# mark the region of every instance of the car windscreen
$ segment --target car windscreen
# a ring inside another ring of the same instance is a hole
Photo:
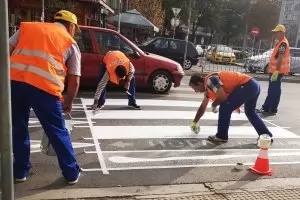
[[[230,53],[234,53],[232,48],[224,46],[220,46],[222,47],[218,47],[217,49],[219,52]]]

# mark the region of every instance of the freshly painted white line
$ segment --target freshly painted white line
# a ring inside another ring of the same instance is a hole
[[[195,118],[196,111],[168,111],[160,110],[162,111],[144,110],[101,110],[101,112],[96,113],[98,114],[93,115],[93,113],[90,109],[86,114],[87,118],[98,119],[183,119],[181,120],[187,119],[191,120]],[[201,119],[204,120],[218,120],[218,113],[209,112],[205,112],[205,113]],[[234,112],[231,116],[231,120],[248,120],[245,114],[243,113],[237,114],[239,113]]]
[[[95,136],[94,129],[94,127],[92,123],[90,118],[87,118],[90,129],[93,139],[97,153],[98,158],[100,165],[103,170],[103,174],[109,174],[109,173],[106,166],[103,155],[101,150],[100,145],[98,142],[98,141]],[[83,105],[84,111],[86,114],[87,116],[87,111],[86,104],[84,104],[83,99],[81,100]]]
[[[192,88],[188,87],[180,87],[176,88],[172,88],[171,92],[174,91],[178,92],[185,91],[191,92],[195,94],[196,94],[193,90]]]
[[[223,164],[204,164],[186,165],[177,165],[171,166],[173,165],[165,166],[147,166],[143,167],[143,166],[138,167],[134,167],[112,168],[108,168],[109,171],[116,171],[135,170],[140,170],[159,169],[169,169],[188,168],[197,168],[216,167],[229,167],[236,166],[236,163],[225,164],[225,163]],[[299,165],[300,163],[300,162],[296,161],[297,162],[270,162],[270,165]],[[83,169],[85,168],[81,169],[85,172],[96,172],[101,171],[103,170],[99,168]],[[252,166],[255,164],[253,163],[242,163],[246,166]]]
[[[154,158],[140,158],[136,157],[120,156],[112,156],[107,159],[112,162],[121,164],[128,163],[139,163],[158,162],[174,161],[183,160],[216,160],[227,159],[243,157],[256,157],[258,156],[257,152],[256,154],[248,154],[228,155],[218,155],[198,156],[177,156]],[[285,153],[269,153],[269,157],[289,156],[300,156],[300,152],[289,152]]]
[[[258,149],[164,149],[162,150],[131,150],[113,151],[102,151],[103,154],[114,154],[133,153],[161,153],[180,152],[221,152],[238,152],[240,153],[242,151],[249,152],[254,151],[252,152],[257,152],[260,150]],[[296,151],[300,151],[300,149],[271,149],[269,150],[270,152],[277,151],[283,152]],[[96,151],[84,151],[87,153],[91,154],[96,153]]]
[[[201,104],[201,99],[198,100],[200,101],[189,101],[165,100],[147,99],[141,99],[137,100],[138,104],[142,106],[153,106],[176,107],[199,107]],[[115,105],[120,106],[129,104],[127,99],[107,99],[105,105]],[[84,103],[87,105],[92,105],[92,104],[94,100],[92,99],[84,99]]]
[[[215,134],[217,130],[217,126],[200,126],[200,133],[197,135],[191,131],[189,126],[94,126],[94,134],[97,139],[136,139],[159,138],[202,138],[211,135]],[[229,129],[229,138],[258,138],[258,135],[253,127],[249,126],[231,126]],[[268,127],[273,134],[273,138],[300,138],[299,136],[289,131],[279,127]]]

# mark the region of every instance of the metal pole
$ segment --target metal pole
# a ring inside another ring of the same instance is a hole
[[[43,0],[42,1],[42,7],[41,18],[41,22],[44,22],[45,14],[45,3],[44,5],[45,1]]]
[[[12,138],[11,117],[10,80],[9,54],[9,50],[8,41],[9,37],[8,26],[8,4],[7,0],[2,0],[4,1],[0,1],[0,23],[3,29],[0,33],[0,92],[1,96],[0,101],[0,107],[1,113],[0,124],[1,162],[1,178],[2,200],[14,200],[14,188],[13,177],[12,156],[13,158],[12,149]]]
[[[191,1],[193,0],[189,0],[189,14],[188,23],[188,27],[186,36],[185,40],[186,40],[185,48],[184,59],[183,67],[184,66],[186,59],[187,53],[188,41],[190,29],[191,14],[191,7],[192,3]]]
[[[118,31],[120,34],[121,30],[120,32],[121,24],[121,19],[122,5],[122,0],[119,0],[119,9],[118,22]]]
[[[173,32],[173,39],[175,39],[175,35],[176,27],[174,25]]]
[[[253,40],[252,49],[252,53],[254,56],[254,49],[255,41],[256,37],[254,36]]]
[[[248,31],[248,23],[246,23],[246,24],[244,35],[243,46],[243,50],[244,52],[247,46]]]

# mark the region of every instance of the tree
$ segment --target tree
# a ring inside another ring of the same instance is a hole
[[[69,11],[72,12],[76,13],[76,2],[73,0],[45,0],[45,21],[52,21],[54,14],[60,10],[64,9]]]
[[[129,5],[131,8],[135,8],[138,11],[151,22],[161,30],[163,29],[164,21],[165,14],[162,8],[162,0],[131,0],[129,1]]]
[[[272,35],[271,31],[275,26],[278,22],[278,20],[280,12],[280,5],[277,0],[258,0],[256,4],[252,5],[248,15],[245,16],[246,22],[248,22],[249,26],[250,29],[254,27],[258,27],[260,30],[260,34],[258,38],[259,39],[268,39],[272,37]]]

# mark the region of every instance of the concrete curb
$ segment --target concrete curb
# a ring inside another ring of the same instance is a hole
[[[260,81],[269,81],[269,76],[267,75],[261,75],[249,73],[245,73],[251,76],[257,80]],[[282,81],[282,82],[293,83],[300,83],[300,77],[285,77]],[[185,76],[191,76],[195,73],[199,73],[205,75],[209,73],[205,72],[203,73],[201,72],[193,71],[189,70],[190,71],[185,71]]]
[[[130,198],[137,197],[140,199],[152,198],[157,199],[161,197],[170,197],[189,196],[215,194],[235,193],[259,191],[275,191],[291,189],[300,189],[300,178],[278,178],[276,179],[263,179],[252,181],[241,181],[219,182],[199,184],[170,185],[152,186],[121,187],[105,188],[94,188],[72,189],[44,190],[37,191],[38,194],[20,198],[17,200],[42,200],[49,199],[47,200],[72,199],[114,198]]]

